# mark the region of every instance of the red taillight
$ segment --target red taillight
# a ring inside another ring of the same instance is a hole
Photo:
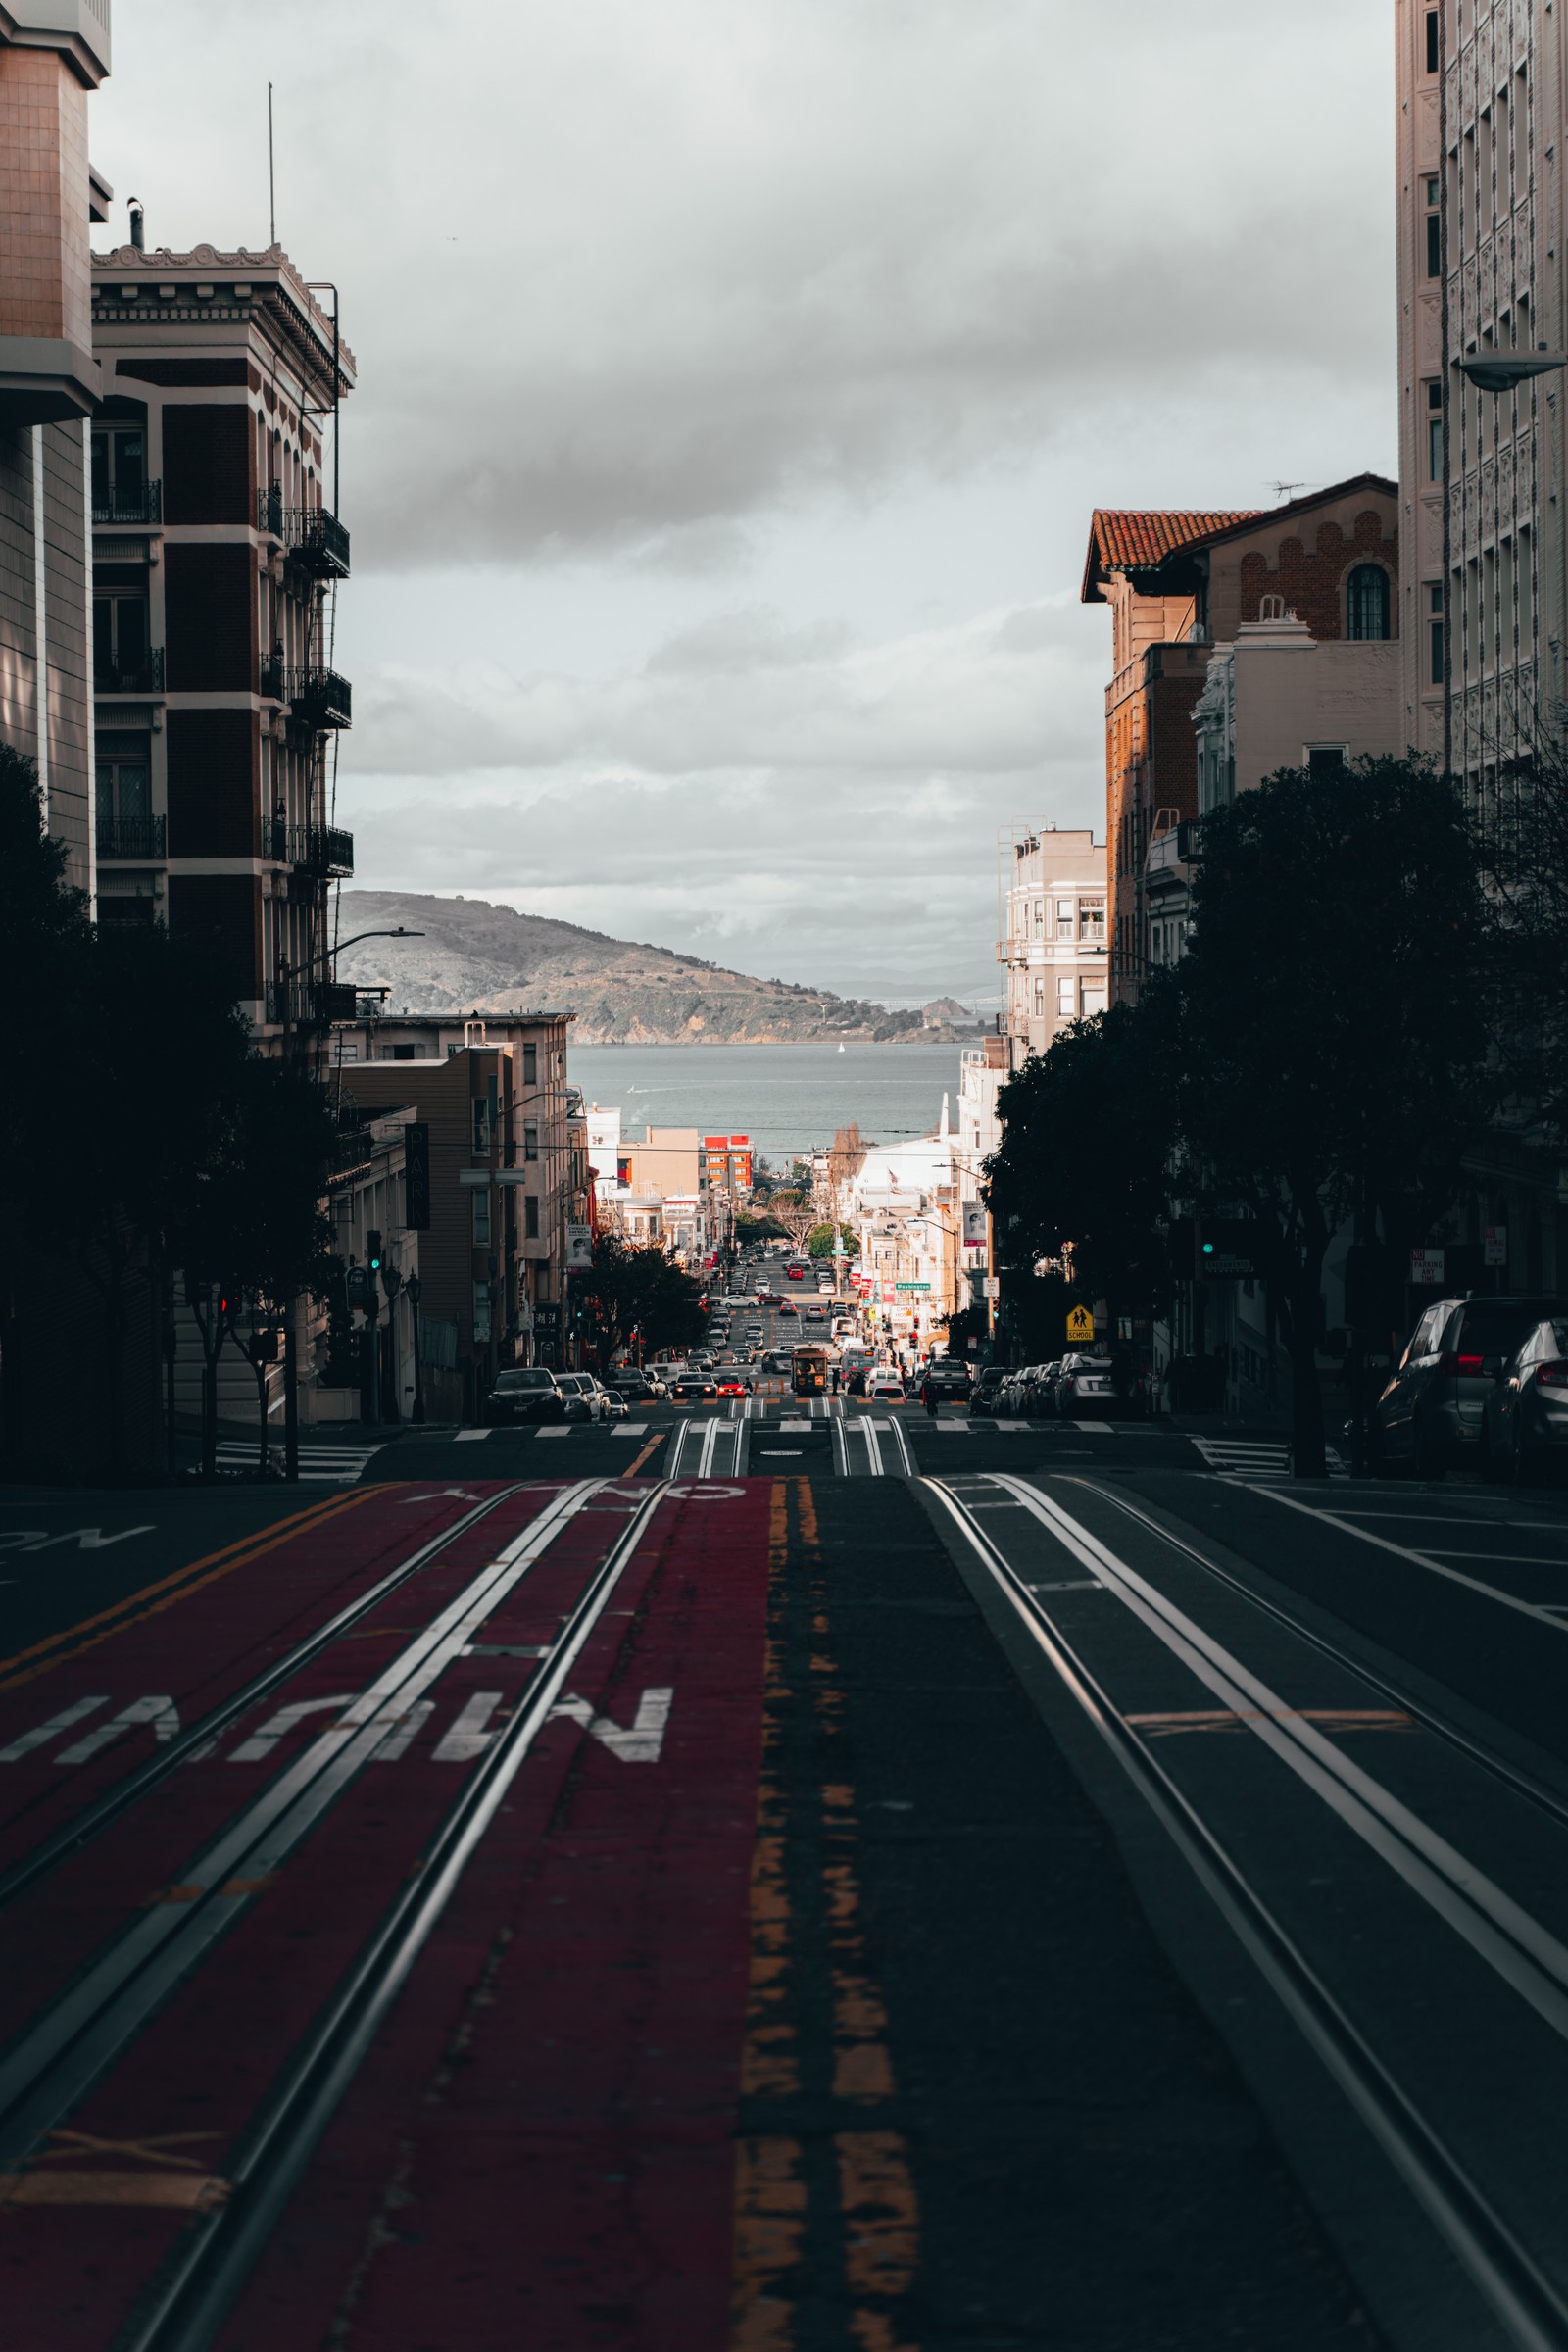
[[[1437,1368],[1439,1375],[1448,1377],[1456,1376],[1481,1377],[1484,1367],[1483,1355],[1446,1351],[1439,1358]]]
[[[1537,1384],[1544,1387],[1568,1389],[1568,1363],[1557,1361],[1540,1365],[1536,1373]]]

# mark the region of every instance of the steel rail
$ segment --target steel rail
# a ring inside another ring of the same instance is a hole
[[[1059,1483],[1080,1486],[1122,1511],[1335,1664],[1347,1670],[1465,1755],[1467,1759],[1553,1819],[1560,1826],[1568,1829],[1568,1800],[1530,1773],[1499,1756],[1425,1701],[1413,1697],[1399,1684],[1308,1626],[1117,1494],[1076,1474],[1062,1474]]]
[[[0,1874],[0,1907],[15,1899],[117,1819],[232,1725],[242,1714],[268,1696],[431,1561],[443,1548],[523,1489],[520,1482],[503,1490],[420,1546],[402,1564],[229,1696],[45,1838],[36,1848]]]
[[[662,1481],[638,1505],[616,1543],[595,1571],[539,1668],[528,1694],[469,1778],[400,1893],[317,2019],[292,2065],[227,2174],[229,2197],[183,2235],[151,2295],[116,2341],[115,2352],[199,2352],[212,2343],[412,1968],[545,1722],[574,1663],[610,1601],[668,1487]]]
[[[923,1479],[1081,1711],[1176,1846],[1271,1988],[1521,2352],[1568,2352],[1568,2303],[1377,2054],[1207,1824],[1118,1709],[1055,1621],[944,1480]]]

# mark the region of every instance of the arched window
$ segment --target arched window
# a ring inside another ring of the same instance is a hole
[[[1347,633],[1351,640],[1386,640],[1390,634],[1390,587],[1388,574],[1379,564],[1363,564],[1350,572],[1347,589]]]

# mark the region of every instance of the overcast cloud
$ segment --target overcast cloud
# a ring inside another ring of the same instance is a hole
[[[361,882],[479,894],[788,977],[897,999],[990,985],[997,828],[1025,813],[1103,830],[1100,731],[1108,627],[1076,600],[1093,504],[1268,504],[1274,479],[1319,482],[1394,462],[1391,11],[1368,1],[1030,0],[272,0],[265,51],[241,0],[144,0],[117,11],[117,74],[94,105],[93,153],[120,192],[143,197],[152,243],[266,243],[266,74],[277,78],[279,236],[308,275],[335,278],[362,377],[345,423],[343,510],[356,543],[337,642],[363,716],[343,745],[338,814],[356,828]]]

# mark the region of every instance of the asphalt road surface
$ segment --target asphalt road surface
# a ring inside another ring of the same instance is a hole
[[[1009,1425],[776,1394],[585,1429],[408,1431],[307,1449],[307,1487],[0,1496],[0,2333],[23,2352],[513,2351],[517,2346],[803,2352],[1230,2346],[1568,2347],[1568,2246],[1561,2186],[1568,2036],[1568,1510],[1556,1493],[1287,1479],[1280,1447],[1137,1424]]]

